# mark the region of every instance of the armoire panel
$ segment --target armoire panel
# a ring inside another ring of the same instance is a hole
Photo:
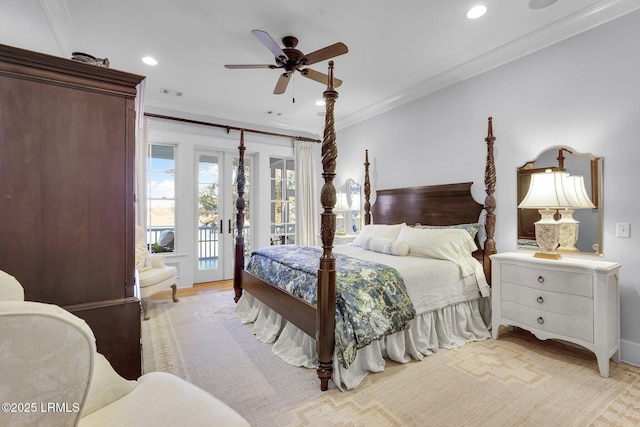
[[[56,57],[0,45],[0,196],[0,268],[17,278],[25,290],[25,299],[56,304],[65,307],[75,307],[77,315],[92,323],[100,349],[119,372],[131,378],[140,368],[139,316],[132,316],[140,302],[134,297],[134,201],[135,105],[136,87],[144,77]]]

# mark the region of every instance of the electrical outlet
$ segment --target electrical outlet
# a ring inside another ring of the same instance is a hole
[[[616,223],[616,237],[625,238],[629,238],[630,236],[630,224],[628,223]]]

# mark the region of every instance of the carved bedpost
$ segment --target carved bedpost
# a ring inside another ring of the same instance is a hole
[[[496,220],[494,212],[496,207],[496,203],[494,195],[496,180],[496,172],[494,158],[494,145],[495,137],[493,136],[492,121],[492,117],[488,117],[488,134],[485,140],[487,144],[487,156],[485,174],[485,189],[487,194],[484,205],[486,213],[485,218],[485,223],[486,239],[484,245],[484,254],[483,265],[486,278],[491,284],[491,264],[489,256],[497,252],[494,237]]]
[[[336,191],[334,183],[337,155],[337,148],[335,134],[334,105],[338,95],[333,86],[333,61],[329,61],[328,86],[324,94],[326,106],[324,137],[322,144],[322,159],[324,184],[321,191],[321,203],[324,211],[321,215],[321,236],[323,247],[323,251],[318,272],[316,338],[318,361],[317,374],[321,381],[321,391],[328,390],[328,381],[332,376],[333,368],[332,364],[334,345],[335,311],[336,294],[335,287],[336,278],[335,257],[332,252],[335,232],[336,215],[333,209],[336,203]]]
[[[371,224],[371,215],[370,208],[371,210],[370,199],[371,187],[370,183],[369,172],[369,167],[370,165],[368,157],[368,148],[365,152],[365,161],[364,165],[365,167],[364,190],[364,215],[365,225]]]
[[[245,200],[244,201],[245,181],[245,177],[244,154],[245,150],[244,141],[244,130],[241,130],[240,139],[240,144],[238,148],[239,154],[239,158],[237,174],[237,187],[238,197],[236,203],[237,214],[236,215],[236,232],[234,270],[234,278],[233,283],[235,295],[233,300],[237,303],[242,295],[242,291],[240,275],[244,267],[244,237],[243,233]]]

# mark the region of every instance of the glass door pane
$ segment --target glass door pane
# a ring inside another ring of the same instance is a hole
[[[176,211],[175,188],[175,146],[161,145],[151,144],[148,161],[147,212],[146,220],[147,230],[146,242],[152,252],[174,252],[175,234],[175,227],[176,223],[175,216]]]
[[[223,225],[220,210],[221,204],[219,178],[219,156],[203,154],[199,156],[198,167],[198,225],[197,238],[198,270],[219,270],[221,250],[220,234]],[[216,274],[208,277],[201,277],[198,281],[220,280]]]

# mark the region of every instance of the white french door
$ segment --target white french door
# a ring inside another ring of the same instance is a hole
[[[233,269],[235,219],[234,184],[235,168],[237,154],[229,152],[213,150],[200,150],[196,152],[197,176],[197,196],[195,241],[197,246],[195,252],[194,279],[195,283],[232,279]]]

